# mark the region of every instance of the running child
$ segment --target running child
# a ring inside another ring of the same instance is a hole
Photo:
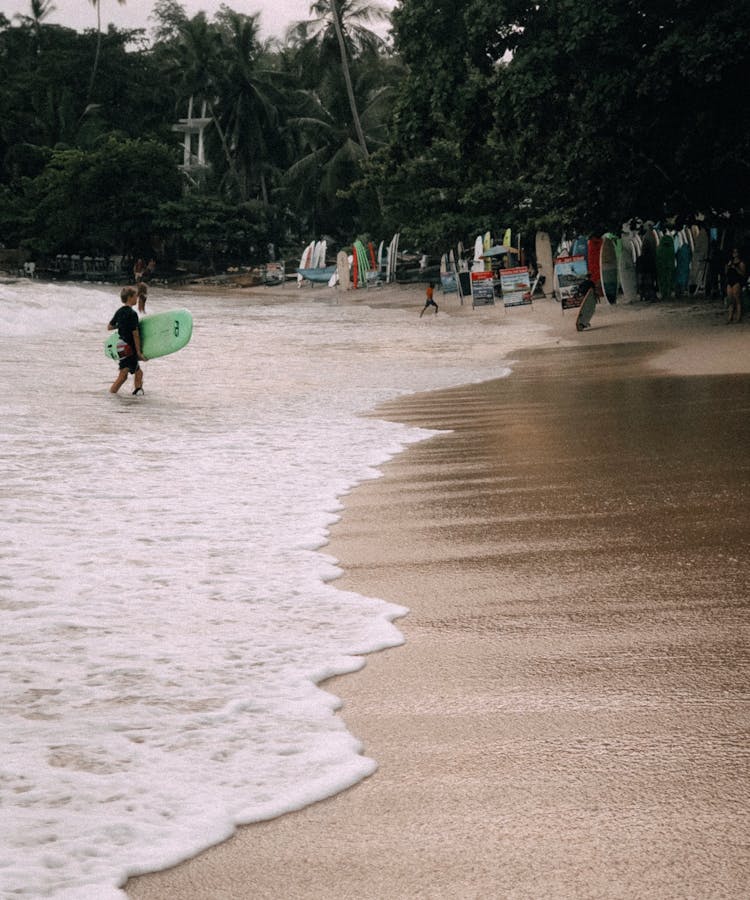
[[[438,314],[438,306],[434,300],[434,283],[430,282],[426,290],[426,297],[425,304],[420,313],[420,319],[425,311],[432,305],[435,309],[435,314]]]

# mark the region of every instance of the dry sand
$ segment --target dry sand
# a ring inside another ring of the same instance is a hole
[[[352,492],[328,549],[346,568],[341,587],[405,604],[412,612],[399,622],[406,645],[368,657],[366,668],[325,685],[344,700],[342,717],[380,767],[369,779],[331,799],[273,821],[242,828],[233,839],[174,869],[128,882],[132,900],[197,900],[395,898],[737,898],[750,894],[748,739],[748,527],[750,420],[750,325],[725,326],[720,304],[633,305],[597,312],[589,332],[575,333],[574,314],[542,300],[531,309],[459,310],[446,298],[453,315],[530,316],[551,326],[547,348],[516,355],[513,374],[504,380],[407,398],[377,414],[453,432],[412,447],[384,468],[384,477]],[[370,291],[366,302],[421,306],[422,291]]]

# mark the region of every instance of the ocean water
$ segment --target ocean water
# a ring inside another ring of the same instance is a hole
[[[527,315],[505,315],[501,308],[461,316],[449,314],[458,301],[445,298],[439,315],[418,318],[421,299],[409,311],[338,303],[321,289],[280,300],[262,292],[203,295],[152,290],[150,312],[186,305],[196,319],[192,342],[178,354],[145,363],[145,397],[131,397],[132,378],[116,397],[107,393],[117,366],[102,353],[107,323],[120,303],[116,288],[22,282],[0,285],[0,522],[0,595],[3,750],[0,763],[0,898],[120,899],[127,876],[172,865],[229,836],[237,825],[276,816],[342,790],[377,768],[337,714],[339,699],[317,686],[323,678],[362,667],[364,654],[403,642],[395,621],[406,609],[336,588],[337,562],[324,551],[328,530],[341,514],[341,498],[394,454],[431,433],[362,415],[380,402],[403,394],[508,375],[512,350],[543,340],[544,328]]]

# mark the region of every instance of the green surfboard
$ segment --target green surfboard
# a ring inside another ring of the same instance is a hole
[[[367,274],[370,268],[369,258],[365,246],[361,241],[358,240],[353,243],[353,251],[356,255],[357,259],[357,278],[359,285],[366,286],[367,282]]]
[[[190,312],[183,308],[144,316],[140,319],[141,347],[143,356],[148,360],[171,354],[183,348],[189,341],[192,334],[193,320]],[[118,332],[111,332],[105,342],[104,347],[105,355],[114,360],[120,359],[117,347],[119,339]]]
[[[662,300],[670,300],[674,291],[675,281],[675,255],[674,242],[672,237],[668,235],[663,235],[660,240],[656,251],[657,271],[657,283],[660,296]]]

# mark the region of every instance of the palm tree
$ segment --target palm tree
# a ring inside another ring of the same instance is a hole
[[[100,55],[102,38],[101,25],[101,0],[89,0],[96,10],[97,16],[97,39],[95,57],[87,93],[86,109],[90,106],[95,81],[98,68]],[[116,0],[120,5],[124,5],[126,0]]]
[[[168,57],[165,62],[166,73],[176,91],[179,103],[192,96],[197,100],[212,101],[215,95],[215,85],[217,66],[221,53],[221,36],[217,28],[207,20],[206,13],[202,11],[178,25],[176,38],[168,48]]]
[[[211,23],[203,12],[177,25],[175,38],[167,48],[165,71],[174,89],[177,103],[182,104],[191,99],[205,108],[213,124],[213,138],[208,133],[209,147],[218,140],[226,166],[225,174],[217,173],[228,192],[243,202],[251,198],[256,188],[263,204],[269,203],[267,174],[280,155],[270,144],[277,139],[279,131],[279,106],[283,97],[275,85],[279,74],[270,67],[269,47],[259,41],[258,15],[245,15],[223,7]]]
[[[15,14],[14,18],[18,20],[22,23],[32,25],[37,32],[44,19],[56,9],[51,0],[30,0],[31,11],[31,15],[24,15],[20,13]]]
[[[343,75],[336,71],[336,83],[327,83],[312,89],[298,92],[297,113],[289,118],[287,131],[296,144],[293,163],[286,172],[285,181],[289,191],[289,204],[300,211],[301,216],[312,213],[315,219],[325,230],[345,233],[359,217],[359,205],[372,203],[371,194],[365,199],[352,189],[362,176],[361,165],[365,157],[360,141],[354,136],[347,115],[348,99],[342,85]],[[353,72],[352,86],[367,146],[375,150],[386,143],[388,136],[388,124],[396,83],[402,72],[397,60],[372,53],[359,58],[357,67]],[[376,202],[381,203],[376,193]]]
[[[338,0],[330,0],[329,6],[340,50],[342,71],[345,80],[353,121],[360,145],[365,156],[368,157],[368,149],[361,123],[353,89],[350,70],[347,55],[347,51],[340,14],[337,4]]]
[[[298,23],[289,30],[288,37],[299,44],[307,41],[317,46],[321,54],[325,54],[334,36],[338,51],[342,75],[344,79],[353,125],[362,153],[365,157],[370,155],[355,95],[351,72],[350,59],[358,52],[384,42],[365,25],[369,23],[388,20],[389,14],[385,7],[362,0],[315,0],[309,10],[318,18],[308,23]]]
[[[177,24],[175,40],[167,47],[167,55],[164,65],[165,72],[174,89],[177,104],[188,102],[197,104],[199,109],[203,104],[216,129],[227,164],[235,180],[239,182],[229,144],[217,114],[215,105],[222,49],[222,39],[220,30],[208,20],[205,12],[201,11],[192,18]]]
[[[215,84],[217,96],[216,102],[218,123],[225,136],[226,148],[232,156],[231,170],[236,179],[241,201],[247,200],[252,186],[250,181],[256,177],[263,204],[268,205],[268,189],[266,175],[274,155],[270,145],[279,130],[279,106],[284,100],[276,85],[278,73],[269,67],[268,45],[261,44],[258,38],[259,26],[257,14],[249,16],[224,8],[216,19],[222,35],[222,57]]]
[[[30,0],[31,11],[31,15],[17,14],[13,17],[25,25],[29,25],[34,31],[37,44],[37,53],[40,53],[40,47],[41,27],[43,22],[56,8],[50,0]]]

